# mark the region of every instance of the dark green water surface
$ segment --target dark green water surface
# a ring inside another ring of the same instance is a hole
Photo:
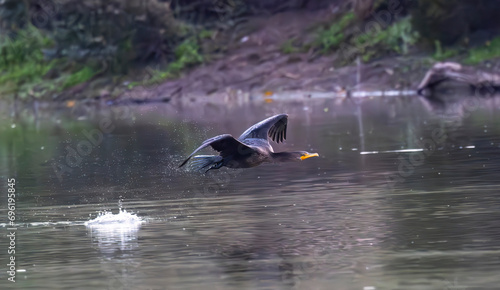
[[[207,105],[193,110],[176,111],[168,104],[161,104],[107,107],[76,104],[70,107],[52,108],[42,104],[21,108],[1,103],[0,130],[0,279],[0,288],[33,289],[440,289],[498,289],[500,282],[500,103],[497,99],[476,100],[471,103],[453,104],[445,109],[433,107],[415,97],[354,100],[313,100],[275,103],[228,108]],[[276,113],[289,113],[288,138],[284,145],[275,145],[275,150],[305,150],[319,153],[320,157],[294,163],[268,164],[245,170],[222,169],[202,175],[179,169],[178,164],[206,138],[226,132],[237,136],[252,124]],[[8,246],[8,178],[16,179],[16,284],[7,281]],[[142,219],[142,224],[129,225],[124,221],[96,228],[83,224],[105,211],[117,213],[120,205],[124,210]]]

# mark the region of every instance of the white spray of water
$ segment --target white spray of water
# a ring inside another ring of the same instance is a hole
[[[134,214],[130,213],[125,210],[120,209],[119,214],[114,214],[111,212],[105,212],[101,213],[94,219],[88,221],[83,224],[88,227],[137,227],[141,225],[144,221],[141,218]]]

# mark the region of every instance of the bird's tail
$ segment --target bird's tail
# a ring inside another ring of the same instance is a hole
[[[212,165],[216,165],[223,159],[221,156],[211,155],[195,155],[197,156],[193,156],[189,166],[190,171],[202,171],[206,172],[212,169]],[[221,166],[217,167],[215,168],[221,168],[219,167]]]

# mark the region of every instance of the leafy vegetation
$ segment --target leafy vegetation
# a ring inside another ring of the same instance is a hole
[[[301,50],[300,48],[294,45],[294,43],[296,39],[295,38],[291,38],[282,43],[281,47],[280,48],[282,53],[284,54],[288,54],[295,53]]]
[[[84,67],[80,70],[74,73],[69,75],[63,82],[62,85],[62,89],[65,89],[87,81],[90,79],[95,75],[95,71],[91,68],[86,66],[87,67]]]
[[[416,43],[419,38],[419,34],[417,32],[413,31],[410,17],[406,17],[391,25],[386,29],[381,29],[374,35],[366,33],[356,36],[353,41],[354,45],[357,49],[359,54],[365,62],[370,60],[373,57],[382,53],[393,52],[400,54],[406,54],[409,52],[409,48]]]
[[[475,64],[491,59],[500,57],[500,37],[497,37],[492,40],[487,42],[484,46],[473,48],[469,51],[469,56],[465,60],[466,63],[471,64]]]
[[[436,60],[440,61],[448,59],[457,55],[458,53],[459,52],[455,49],[446,49],[442,48],[441,42],[438,40],[436,40],[435,43],[435,53],[433,54],[433,58]]]
[[[405,17],[385,28],[378,24],[377,29],[373,31],[365,32],[359,29],[352,29],[357,24],[354,22],[355,14],[350,12],[343,15],[338,21],[334,23],[326,29],[320,30],[315,45],[324,53],[343,48],[347,48],[348,55],[345,55],[344,62],[352,61],[356,56],[360,56],[365,62],[377,56],[389,53],[408,54],[411,46],[415,44],[419,38],[419,34],[413,30],[411,17]]]
[[[339,46],[346,38],[345,30],[353,21],[355,17],[354,13],[350,12],[342,16],[340,20],[330,25],[328,28],[320,30],[317,36],[316,45],[320,47],[323,52],[327,52],[339,47]]]
[[[4,95],[15,95],[21,98],[33,97],[38,98],[49,92],[59,92],[65,89],[86,81],[90,79],[96,72],[90,67],[78,65],[66,66],[61,65],[65,59],[46,60],[41,49],[48,48],[53,45],[53,41],[34,26],[30,25],[27,28],[18,30],[14,37],[4,37],[0,39],[0,92]]]
[[[0,92],[2,96],[14,94],[22,98],[46,96],[94,79],[97,74],[106,73],[115,75],[105,86],[118,87],[124,79],[119,77],[128,74],[130,69],[137,71],[151,64],[157,65],[163,69],[147,69],[149,76],[146,81],[130,83],[129,87],[141,84],[151,84],[179,76],[184,70],[216,57],[227,50],[227,41],[238,41],[241,29],[236,25],[244,25],[247,18],[264,11],[272,14],[278,11],[303,7],[304,1],[231,0],[177,1],[110,0],[60,0],[57,6],[34,0],[4,0],[0,5]],[[495,10],[491,0],[477,0],[481,5],[455,0],[419,0],[419,5],[406,6],[386,23],[371,27],[371,31],[366,31],[366,25],[375,18],[371,13],[387,10],[390,5],[389,0],[371,0],[367,1],[352,1],[352,11],[336,14],[334,22],[324,25],[313,35],[303,36],[299,34],[281,44],[280,51],[286,55],[306,50],[319,53],[338,53],[343,64],[349,64],[356,56],[368,61],[379,56],[408,54],[418,40],[429,49],[435,48],[433,59],[444,60],[458,55],[461,44],[471,41],[470,45],[475,47],[467,53],[460,51],[466,62],[472,64],[500,56],[500,38],[495,39],[482,46],[478,46],[493,36],[483,36],[497,28]],[[331,1],[321,0],[325,6]]]
[[[32,26],[30,26],[25,29],[19,31],[15,37],[4,37],[0,38],[0,85],[8,87],[7,91],[15,91],[20,88],[23,84],[31,82],[39,82],[45,74],[53,67],[54,63],[44,60],[43,54],[40,48],[45,47],[51,44],[51,40],[41,34],[39,30]]]
[[[487,31],[497,31],[498,27],[498,1],[486,0],[465,1],[457,0],[418,0],[418,5],[412,5],[410,11],[415,30],[420,32],[423,42],[430,46],[434,45],[434,41],[437,40],[444,46],[449,47],[455,45],[460,45],[466,39],[476,39],[480,42],[472,43],[472,45],[478,45],[483,39],[474,36],[478,34],[483,34]]]
[[[204,61],[204,58],[200,51],[200,47],[196,38],[192,37],[185,40],[176,47],[175,52],[175,60],[170,63],[165,70],[153,70],[150,72],[152,76],[147,80],[142,83],[137,82],[133,82],[128,85],[129,88],[139,85],[150,85],[158,83],[164,80],[178,76],[181,71],[185,69],[201,63]]]
[[[175,56],[176,58],[174,62],[170,63],[167,70],[173,73],[179,73],[183,69],[203,62],[203,57],[200,53],[200,47],[197,40],[193,38],[189,38],[184,40],[180,45],[176,47],[175,52]]]

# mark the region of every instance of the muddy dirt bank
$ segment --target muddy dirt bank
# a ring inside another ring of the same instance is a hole
[[[415,55],[400,57],[389,56],[373,60],[368,63],[356,62],[346,66],[341,60],[343,56],[340,52],[326,55],[315,50],[287,52],[282,47],[292,39],[301,43],[308,43],[314,36],[318,26],[330,22],[337,12],[326,9],[323,11],[297,11],[280,13],[269,17],[256,17],[241,27],[230,30],[207,41],[204,45],[225,48],[224,52],[214,54],[200,66],[184,73],[180,78],[156,82],[152,85],[129,88],[130,81],[145,80],[152,77],[147,70],[139,71],[135,75],[124,78],[117,84],[107,77],[70,89],[59,96],[57,100],[61,101],[85,99],[97,99],[112,103],[175,102],[187,105],[194,103],[223,103],[259,98],[266,99],[273,96],[297,95],[289,92],[305,92],[306,96],[310,94],[348,94],[353,91],[363,91],[414,90],[432,62],[428,56]],[[157,69],[153,66],[149,69]]]

